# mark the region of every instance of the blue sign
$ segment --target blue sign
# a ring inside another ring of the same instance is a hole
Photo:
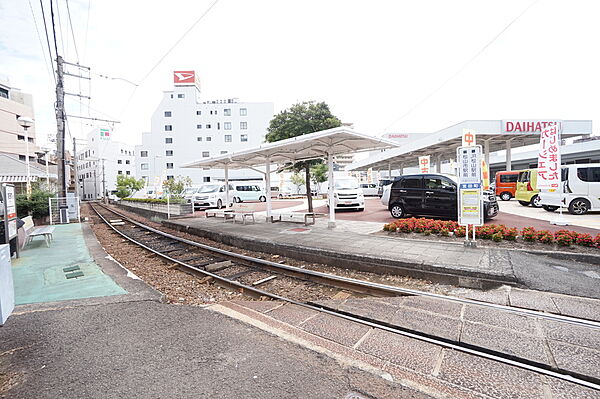
[[[461,183],[460,185],[460,189],[480,189],[481,187],[481,183]]]

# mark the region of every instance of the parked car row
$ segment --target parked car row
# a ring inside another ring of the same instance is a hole
[[[522,206],[532,206],[538,208],[543,208],[548,211],[555,211],[561,206],[568,208],[571,214],[580,215],[592,211],[600,210],[600,164],[575,164],[562,166],[562,196],[559,190],[540,191],[537,187],[537,169],[528,169],[517,171],[496,172],[495,191],[497,196],[506,201],[514,197]]]
[[[408,215],[423,216],[432,216],[453,219],[458,218],[458,206],[457,202],[458,188],[458,176],[443,174],[414,174],[412,175],[405,175],[395,179],[393,183],[384,186],[382,194],[382,203],[388,208],[393,218],[402,218]],[[485,221],[498,215],[499,207],[493,191],[486,190],[483,194],[484,217]]]
[[[215,207],[219,209],[225,206],[227,193],[226,186],[224,183],[212,183],[203,185],[199,187],[190,187],[184,190],[182,194],[185,200],[189,203],[194,203],[194,207]],[[266,202],[266,194],[258,185],[252,184],[233,184],[229,183],[229,190],[230,205],[235,202],[254,201]]]

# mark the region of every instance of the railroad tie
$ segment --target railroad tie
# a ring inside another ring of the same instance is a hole
[[[229,267],[233,265],[232,261],[227,260],[226,261],[218,262],[209,264],[205,266],[205,270],[211,272],[213,272],[221,270]]]

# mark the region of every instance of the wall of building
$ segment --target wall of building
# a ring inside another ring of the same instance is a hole
[[[185,176],[190,177],[195,185],[224,178],[224,171],[220,169],[196,169],[182,168],[181,165],[200,159],[217,156],[257,146],[263,143],[268,125],[273,116],[274,108],[273,103],[258,103],[240,102],[236,99],[231,99],[216,101],[199,101],[200,90],[195,86],[175,86],[173,91],[165,92],[162,100],[151,117],[151,131],[142,134],[142,144],[135,147],[136,161],[136,176],[145,179],[150,187],[157,185],[163,180],[170,177]],[[228,173],[232,179],[261,179],[261,174],[248,169],[232,170]]]
[[[103,179],[107,192],[110,194],[116,190],[116,181],[119,174],[135,177],[136,170],[135,165],[135,150],[134,146],[115,141],[111,129],[105,128],[109,135],[103,134],[102,128],[97,128],[88,133],[87,138],[87,145],[78,150],[77,159],[78,190],[79,196],[83,199],[97,199],[102,197],[103,187]]]
[[[18,155],[20,160],[25,160],[27,152],[27,145],[26,140],[28,139],[30,162],[36,159],[35,153],[40,150],[36,143],[35,125],[27,129],[27,138],[24,129],[19,124],[17,120],[18,116],[24,116],[35,120],[34,115],[32,98],[30,94],[23,93],[17,89],[11,87],[8,82],[0,82],[0,152]]]

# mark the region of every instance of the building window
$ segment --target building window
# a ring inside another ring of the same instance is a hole
[[[244,134],[240,135],[240,138],[241,142],[247,142],[248,140],[248,136],[247,134]]]
[[[140,151],[140,156],[143,157],[148,157],[148,151]]]
[[[172,112],[170,111],[165,111],[164,114],[165,117],[170,117],[172,116]]]
[[[210,177],[203,177],[203,182],[207,183],[210,182]]]
[[[207,142],[211,142],[212,141],[212,137],[211,136],[207,136],[206,139]]]
[[[165,143],[168,144],[172,144],[173,142],[173,138],[165,138]]]
[[[33,143],[34,141],[35,140],[31,137],[28,137],[28,139],[29,143]]]
[[[247,109],[245,108],[240,108],[240,116],[247,116]]]
[[[183,98],[186,96],[183,94],[179,94],[178,93],[177,98]]]
[[[149,168],[149,164],[147,163],[142,163],[141,165],[140,163],[141,170],[148,170]]]
[[[202,137],[197,137],[197,141],[201,142],[202,141]]]
[[[173,99],[173,94],[172,95],[171,93],[170,98]]]
[[[166,150],[166,151],[165,155],[168,156],[173,156],[173,150]]]
[[[231,130],[231,122],[224,122],[224,130]]]
[[[130,175],[131,174],[130,171],[126,171],[126,175]]]
[[[221,155],[226,154],[227,154],[228,151],[222,150],[220,153]]]
[[[165,125],[164,128],[165,131],[172,131],[172,125]]]
[[[18,135],[17,138],[17,140],[21,141],[25,141],[25,137],[22,135]]]
[[[210,129],[211,128],[211,124],[206,124],[206,129]]]
[[[245,130],[247,129],[247,122],[240,122],[240,129]]]
[[[118,174],[121,175],[122,173],[121,169],[120,171],[119,169]]]
[[[220,122],[217,122],[217,130],[220,130]]]
[[[224,109],[224,116],[231,116],[231,109]]]
[[[19,155],[19,160],[21,161],[25,161],[26,159],[27,158],[23,155]]]
[[[126,160],[125,162],[126,164],[130,164],[130,160]]]
[[[203,151],[202,153],[202,157],[210,157],[210,155],[209,151]]]
[[[174,176],[172,175],[167,175],[167,180],[173,180],[174,178]]]
[[[231,142],[232,140],[232,135],[225,135],[224,137],[224,141],[227,142]]]
[[[196,113],[196,115],[201,115],[201,111],[199,110],[197,110]]]
[[[122,164],[122,160],[119,159],[117,162],[118,164]]]
[[[197,127],[197,129],[202,129],[202,125],[200,124],[198,124]]]
[[[173,169],[173,163],[166,163],[166,169]]]

